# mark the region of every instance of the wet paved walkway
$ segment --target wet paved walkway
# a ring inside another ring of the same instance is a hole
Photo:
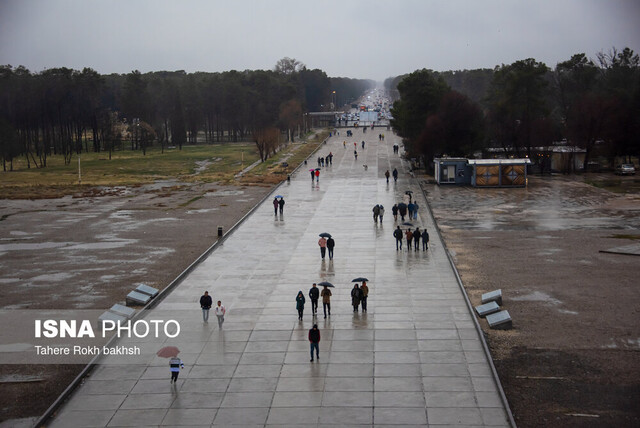
[[[286,199],[283,218],[274,216],[270,197],[151,313],[180,320],[182,334],[161,344],[146,340],[126,342],[140,346],[144,354],[125,366],[106,363],[95,369],[58,413],[51,426],[242,426],[246,427],[387,426],[510,426],[471,316],[426,207],[426,202],[391,147],[397,138],[389,131],[369,130],[364,134],[358,129],[343,149],[344,130],[319,150],[318,155],[334,154],[333,165],[322,169],[318,183],[312,182],[307,168],[316,167],[315,160],[292,176],[291,182],[275,190]],[[414,225],[429,228],[431,240],[429,251],[396,251],[392,233],[395,228],[391,207],[408,190],[413,190],[421,209]],[[308,298],[303,321],[298,322],[294,299],[299,289],[307,295],[312,283],[325,280],[334,283],[331,317],[323,319],[321,303],[317,320],[313,319]],[[229,309],[223,329],[219,330],[213,312],[211,323],[203,324],[198,302],[205,288]],[[179,346],[185,366],[176,385],[169,383],[168,361],[154,355],[164,344]],[[368,313],[354,314],[350,301],[351,279],[360,276],[369,277]],[[307,331],[316,321],[322,333],[319,361],[310,364]],[[320,232],[331,232],[336,242],[334,260],[321,260],[317,240]],[[387,209],[382,224],[373,224],[372,207],[379,202]],[[401,174],[397,183],[385,183],[384,171],[397,167]],[[358,142],[358,161],[353,158],[353,140]],[[386,141],[378,142],[379,132],[386,134]],[[359,145],[365,139],[365,150]]]

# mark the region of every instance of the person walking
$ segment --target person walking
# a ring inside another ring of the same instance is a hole
[[[330,317],[331,313],[331,309],[330,300],[332,293],[330,289],[326,286],[325,285],[322,291],[321,290],[321,295],[323,302],[323,310],[325,320],[327,317],[327,312]]]
[[[333,156],[332,152],[330,152],[327,158],[328,158],[329,164],[330,165],[332,165],[332,160]]]
[[[361,302],[362,306],[362,310],[363,312],[367,312],[367,301],[369,290],[367,284],[366,286],[366,281],[363,281],[361,287],[360,287],[362,298]]]
[[[329,237],[326,244],[328,252],[329,260],[331,260],[333,259],[335,243],[334,239],[331,237]]]
[[[405,233],[406,238],[408,246],[407,244],[407,248],[409,252],[410,251],[412,247],[412,243],[413,235],[412,231],[409,229],[407,229]]]
[[[218,302],[217,300],[217,305],[215,308],[215,314],[217,318],[219,327],[219,329],[221,329],[224,322],[224,317],[226,313],[226,308],[222,305],[220,299]]]
[[[273,199],[274,212],[274,216],[277,216],[279,205],[278,199],[277,197]]]
[[[310,361],[313,362],[314,360],[314,348],[316,353],[316,359],[320,360],[319,359],[319,343],[321,338],[320,331],[315,323],[310,331],[309,329],[308,337],[310,344],[310,351],[311,357]]]
[[[278,201],[279,208],[279,212],[282,217],[283,214],[283,208],[285,204],[285,202],[283,198],[279,198],[281,199]]]
[[[397,221],[398,211],[398,205],[396,204],[395,203],[392,207],[392,214],[394,218],[394,221]]]
[[[373,210],[373,216],[374,222],[377,222],[378,220],[380,209],[379,205],[377,204],[373,207],[372,212]]]
[[[413,219],[415,219],[413,220],[417,219],[417,215],[419,207],[419,205],[415,202],[414,203]]]
[[[424,251],[428,250],[429,234],[426,229],[422,231],[421,237],[422,235],[422,243],[423,251]]]
[[[315,170],[315,172],[316,182],[320,182],[319,181],[320,170]]]
[[[393,233],[394,238],[395,236],[396,242],[396,250],[400,249],[401,251],[402,249],[402,244],[403,234],[401,228],[400,230],[400,226],[397,226],[397,228]]]
[[[171,377],[170,382],[172,383],[176,383],[177,381],[180,370],[184,368],[184,365],[180,358],[176,357],[172,357],[169,361]]]
[[[296,300],[296,308],[298,312],[299,321],[303,319],[303,315],[305,302],[306,300],[301,290],[297,293]]]
[[[323,236],[319,238],[318,244],[320,248],[321,256],[322,259],[326,259],[325,258],[327,243],[327,239]]]
[[[357,150],[354,150],[354,155],[356,161],[358,156]]]
[[[401,220],[404,221],[407,213],[407,205],[404,203],[400,204],[399,204],[398,208],[400,216],[401,216]]]
[[[409,204],[407,205],[408,211],[408,215],[410,221],[413,217],[413,214],[415,205],[411,202],[409,202]]]
[[[209,297],[208,291],[205,291],[203,296],[201,296],[200,301],[203,317],[203,322],[208,323],[209,315],[209,311],[212,305],[212,299],[210,295]]]
[[[320,295],[320,291],[317,287],[316,283],[312,283],[312,287],[309,291],[309,297],[311,301],[312,307],[312,315],[316,316],[317,312],[319,295]]]
[[[417,251],[420,249],[420,244],[419,246],[421,235],[421,233],[418,226],[416,228],[413,233],[414,245],[414,250]]]
[[[357,283],[356,283],[353,288],[351,292],[352,303],[354,310],[354,312],[358,312],[358,308],[360,304],[362,297],[362,292],[359,287]]]
[[[363,139],[361,143],[362,149],[366,148],[365,147],[365,142]]]
[[[312,183],[313,183],[315,176],[315,170],[311,170],[310,172],[311,178]]]
[[[390,174],[389,170],[386,170],[385,175],[386,179],[386,183],[389,183]]]
[[[379,216],[380,223],[382,223],[385,210],[384,209],[383,205],[380,205]]]
[[[394,182],[397,182],[398,176],[398,172],[396,168],[395,167],[392,173],[394,180]]]

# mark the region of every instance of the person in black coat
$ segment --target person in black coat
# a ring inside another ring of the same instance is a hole
[[[320,297],[320,292],[318,288],[317,287],[316,283],[313,283],[312,287],[309,291],[309,296],[311,300],[312,308],[312,314],[315,315],[317,314],[318,303],[319,295]]]
[[[402,249],[402,247],[403,233],[399,225],[397,228],[393,233],[394,238],[395,236],[396,242],[396,250],[400,249],[401,251]]]
[[[310,343],[311,362],[315,361],[313,353],[315,347],[316,354],[316,358],[319,359],[319,352],[320,332],[316,324],[314,324],[312,329],[309,330],[308,338]]]
[[[417,226],[414,232],[413,231],[414,245],[415,245],[414,250],[417,251],[420,249],[420,245],[419,244],[421,236],[421,233],[418,227]]]
[[[329,237],[326,244],[328,252],[329,260],[332,260],[333,258],[335,243],[334,239],[331,237]]]
[[[358,312],[358,308],[361,302],[362,298],[362,291],[359,287],[357,283],[356,283],[353,288],[351,292],[352,304],[354,308],[354,312]]]
[[[426,229],[422,232],[422,236],[423,250],[424,251],[428,249],[429,235],[429,234]]]
[[[203,320],[206,324],[208,321],[209,315],[209,311],[212,305],[212,299],[210,295],[209,297],[208,291],[205,291],[203,297],[202,295],[200,299],[200,303],[202,310],[203,316]]]

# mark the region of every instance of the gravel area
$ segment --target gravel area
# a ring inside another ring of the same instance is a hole
[[[425,185],[431,205],[448,247],[454,258],[472,304],[479,306],[481,293],[502,288],[503,306],[513,318],[514,329],[506,331],[490,330],[485,320],[480,320],[518,427],[540,427],[640,426],[640,408],[637,404],[640,396],[640,308],[637,289],[640,273],[638,256],[599,253],[602,250],[640,242],[640,197],[637,192],[615,193],[585,184],[582,177],[530,178],[528,189],[483,189]]]

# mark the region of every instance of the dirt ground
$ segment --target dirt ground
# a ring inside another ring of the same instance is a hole
[[[586,184],[583,177],[555,177],[531,178],[527,189],[483,189],[425,185],[431,205],[473,305],[479,305],[482,293],[502,288],[504,309],[508,310],[513,320],[513,330],[491,330],[482,318],[480,323],[486,335],[505,392],[519,427],[640,427],[640,296],[637,288],[640,283],[640,256],[605,254],[598,251],[640,242],[640,192],[615,193]],[[630,176],[625,184],[637,186],[638,181]]]
[[[217,240],[217,228],[222,226],[225,233],[267,194],[273,187],[245,186],[222,186],[214,184],[191,184],[172,182],[162,182],[157,184],[130,188],[103,188],[87,194],[47,200],[2,200],[0,204],[0,285],[2,292],[0,309],[107,309],[116,302],[124,303],[126,294],[140,282],[161,289],[166,286]],[[0,368],[0,421],[41,415],[60,394],[83,367],[73,365],[5,365]]]

